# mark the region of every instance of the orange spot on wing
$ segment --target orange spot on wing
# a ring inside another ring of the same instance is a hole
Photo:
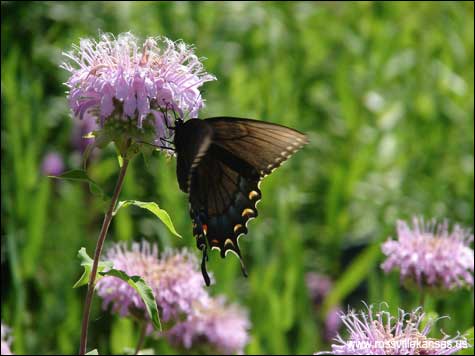
[[[237,233],[242,227],[242,225],[240,224],[236,224],[234,227],[234,233]]]
[[[249,208],[245,208],[242,213],[242,217],[249,217],[250,215],[252,216],[256,215],[255,214],[253,210]]]
[[[206,236],[207,234],[208,226],[205,224],[201,225],[203,226],[203,231]]]
[[[254,198],[259,197],[259,193],[258,192],[253,190],[253,192],[252,190],[249,194],[249,200],[253,200]]]

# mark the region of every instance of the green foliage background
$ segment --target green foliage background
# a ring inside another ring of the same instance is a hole
[[[258,2],[243,3],[93,2],[2,2],[1,11],[2,244],[1,319],[13,328],[15,353],[76,353],[78,348],[82,305],[85,291],[71,288],[82,272],[75,255],[82,245],[92,254],[102,219],[103,204],[92,196],[85,185],[48,180],[40,171],[43,155],[52,150],[60,152],[69,168],[79,168],[81,161],[70,145],[72,125],[65,96],[67,73],[58,68],[63,52],[82,37],[97,37],[98,31],[117,33],[131,31],[140,36],[161,35],[195,44],[198,55],[206,57],[205,67],[219,79],[204,86],[207,105],[201,117],[221,115],[252,117],[292,126],[309,134],[312,143],[264,182],[259,219],[252,222],[249,235],[240,241],[250,275],[247,280],[241,276],[238,261],[232,257],[222,260],[213,252],[209,267],[218,281],[210,290],[248,307],[253,326],[247,353],[309,353],[330,348],[323,338],[322,320],[332,304],[362,308],[361,300],[371,303],[387,302],[394,313],[399,306],[409,310],[417,305],[419,296],[400,287],[397,274],[384,275],[379,268],[382,258],[380,243],[395,233],[395,221],[417,215],[449,219],[472,229],[474,208],[474,10],[472,2],[412,3],[362,3]],[[175,238],[150,214],[138,208],[126,209],[115,216],[108,241],[148,239],[164,246],[195,248],[185,195],[180,192],[175,178],[175,162],[157,154],[147,166],[141,158],[134,159],[120,198],[155,201],[170,214],[183,240]],[[89,345],[103,353],[119,353],[135,344],[139,332],[133,323],[101,311],[98,297],[92,313]],[[463,332],[473,325],[473,289],[427,297],[426,310],[451,317],[436,324],[448,333]],[[318,271],[334,277],[336,287],[318,311],[311,305],[304,279],[307,271]],[[111,193],[119,169],[113,149],[104,151],[89,167],[89,174]],[[147,341],[159,354],[176,352],[163,341]]]

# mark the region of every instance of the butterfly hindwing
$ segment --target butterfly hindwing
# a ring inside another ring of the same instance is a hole
[[[209,247],[220,249],[223,258],[230,249],[241,257],[238,241],[239,235],[247,233],[247,222],[258,215],[256,204],[261,199],[261,192],[258,186],[259,178],[255,171],[253,174],[243,173],[238,170],[239,166],[232,165],[219,155],[213,152],[215,148],[212,144],[209,152],[203,159],[193,175],[190,191],[190,212],[193,219],[198,220],[202,225],[203,234],[206,235]]]
[[[248,119],[218,117],[204,120],[189,120],[185,123],[177,124],[175,135],[175,146],[177,154],[177,178],[181,189],[189,195],[190,215],[193,221],[193,233],[197,241],[197,247],[203,251],[202,272],[208,286],[210,281],[206,271],[207,247],[220,249],[221,256],[225,257],[228,251],[234,252],[240,259],[244,274],[245,272],[237,237],[247,233],[247,222],[258,215],[256,204],[261,198],[259,181],[279,166],[307,142],[306,136],[298,131],[279,125]]]

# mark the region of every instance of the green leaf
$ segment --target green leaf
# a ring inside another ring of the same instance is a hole
[[[78,281],[73,285],[73,288],[77,288],[88,284],[92,270],[93,261],[88,255],[84,246],[78,251],[78,255],[77,255],[81,262],[81,266],[84,267],[84,271],[82,275]],[[101,261],[98,265],[98,273],[106,269],[110,269],[113,265],[111,261]],[[96,274],[96,283],[102,276]]]
[[[99,355],[98,350],[96,349],[94,349],[90,351],[85,354],[86,355]]]
[[[124,271],[113,269],[111,269],[105,272],[99,272],[103,276],[112,276],[120,279],[126,282],[131,286],[137,291],[144,302],[148,313],[152,322],[156,329],[161,330],[161,325],[159,317],[158,308],[156,302],[155,297],[152,290],[140,276],[128,276]]]
[[[90,178],[84,170],[70,170],[58,176],[49,176],[50,178],[66,180],[85,182],[89,183],[89,187],[92,194],[98,196],[102,198],[105,194],[100,186]]]
[[[154,202],[144,202],[133,200],[128,200],[124,201],[120,201],[117,206],[113,214],[116,215],[118,211],[122,208],[129,207],[127,206],[133,205],[137,206],[143,209],[149,210],[151,212],[156,216],[164,223],[171,233],[180,238],[182,237],[176,230],[169,215],[166,211],[162,209]]]
[[[337,305],[357,287],[365,278],[376,263],[380,255],[380,244],[373,244],[368,247],[358,256],[352,262],[343,273],[325,299],[323,305],[323,309],[325,314],[329,312],[331,308]]]

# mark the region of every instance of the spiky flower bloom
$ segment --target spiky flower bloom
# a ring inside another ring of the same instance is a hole
[[[2,323],[1,324],[1,355],[12,355],[11,348],[10,350],[12,340],[11,335],[11,330]]]
[[[407,313],[400,309],[397,317],[392,316],[389,312],[381,308],[375,313],[372,306],[367,306],[367,310],[358,312],[351,310],[346,314],[341,313],[341,318],[347,329],[348,337],[344,340],[339,334],[335,339],[331,352],[323,352],[318,354],[349,355],[449,355],[469,346],[467,339],[459,334],[453,338],[444,334],[440,340],[427,336],[437,320],[427,320],[421,307]]]
[[[130,249],[124,244],[115,244],[106,252],[106,259],[112,262],[114,268],[126,272],[129,276],[140,275],[152,289],[158,306],[161,312],[161,318],[165,322],[182,315],[187,315],[191,313],[194,305],[207,297],[201,273],[197,270],[198,262],[195,256],[185,250],[177,252],[165,251],[159,259],[158,249],[156,245],[150,245],[146,240],[139,243],[134,243]],[[106,276],[97,283],[97,293],[103,300],[103,307],[106,308],[112,304],[112,310],[123,316],[132,314],[136,315],[138,311],[145,316],[145,305],[136,291],[124,281],[114,277]]]
[[[43,174],[46,175],[56,176],[61,174],[62,172],[63,174],[64,167],[64,163],[62,158],[60,154],[56,152],[49,152],[44,156],[41,168]]]
[[[64,54],[68,59],[61,67],[72,73],[66,83],[69,88],[69,104],[75,117],[82,119],[87,115],[95,116],[101,128],[108,127],[108,135],[95,144],[113,141],[117,143],[117,134],[126,131],[129,137],[137,140],[167,138],[166,120],[170,120],[174,115],[195,117],[204,104],[199,88],[207,81],[215,80],[215,77],[206,73],[200,60],[194,53],[193,48],[182,42],[174,42],[165,37],[147,38],[142,45],[132,33],[122,33],[116,38],[109,34],[100,35],[100,40],[84,39],[69,52]]]
[[[450,232],[447,221],[439,225],[434,221],[426,222],[422,219],[414,218],[412,229],[405,221],[398,221],[397,228],[398,240],[389,239],[382,246],[382,251],[388,257],[381,266],[384,271],[388,272],[394,269],[399,269],[402,281],[415,281],[419,286],[438,287],[449,289],[465,286],[473,286],[474,260],[474,252],[470,245],[473,240],[473,234],[456,224]]]
[[[242,354],[244,348],[249,341],[249,337],[248,332],[250,328],[250,323],[247,315],[245,311],[236,305],[227,305],[223,297],[214,299],[210,298],[205,302],[197,305],[193,312],[183,321],[179,323],[166,333],[167,338],[174,344],[188,349],[192,348],[205,350],[209,352],[225,354]]]

